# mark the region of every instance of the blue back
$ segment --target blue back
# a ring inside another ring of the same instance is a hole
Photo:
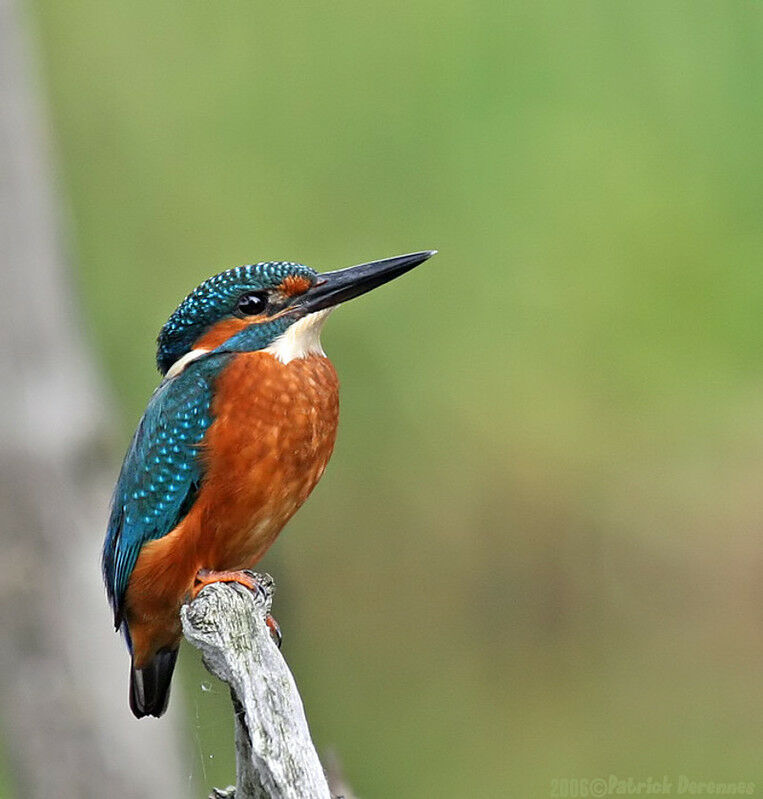
[[[176,377],[163,381],[154,393],[140,422],[125,457],[115,491],[103,554],[103,570],[110,601],[114,610],[116,628],[122,624],[124,597],[129,578],[141,548],[146,542],[163,537],[173,530],[191,508],[204,473],[203,459],[198,446],[212,421],[211,407],[215,377],[231,356],[224,354],[210,355],[191,363]]]

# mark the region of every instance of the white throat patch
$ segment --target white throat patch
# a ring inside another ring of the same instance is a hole
[[[333,308],[328,308],[307,315],[293,324],[269,346],[261,351],[269,353],[286,365],[293,360],[306,357],[313,354],[325,356],[320,339],[322,328]]]

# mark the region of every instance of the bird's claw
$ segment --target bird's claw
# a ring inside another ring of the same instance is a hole
[[[234,582],[242,585],[252,591],[256,592],[266,601],[269,597],[268,592],[265,587],[261,584],[257,574],[250,570],[226,571],[217,571],[206,569],[200,569],[196,574],[191,593],[191,598],[195,599],[199,592],[208,585],[218,582]]]
[[[272,638],[279,650],[281,647],[283,637],[281,631],[279,624],[271,614],[267,614],[265,619],[267,627],[268,627]]]
[[[274,589],[274,584],[270,575],[257,573],[248,569],[236,571],[215,571],[207,569],[200,569],[196,574],[191,592],[191,600],[195,599],[205,586],[218,582],[234,582],[242,585],[259,595],[265,603],[265,607],[269,609]],[[281,648],[282,636],[280,625],[268,611],[266,618],[266,624],[274,641],[279,649]]]

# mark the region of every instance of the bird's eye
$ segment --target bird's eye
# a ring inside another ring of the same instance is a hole
[[[267,296],[265,292],[259,291],[254,292],[248,292],[242,295],[237,302],[236,310],[239,315],[246,316],[258,315],[264,311],[267,305]]]

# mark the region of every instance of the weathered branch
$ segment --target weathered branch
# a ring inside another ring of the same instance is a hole
[[[204,663],[209,671],[229,685],[234,708],[237,767],[236,799],[330,799],[329,787],[310,736],[301,699],[292,675],[271,636],[265,620],[272,601],[273,583],[269,575],[258,575],[264,591],[255,593],[236,583],[214,583],[204,588],[193,602],[183,607],[181,614],[184,633],[188,641],[201,650]],[[215,797],[233,797],[232,791],[216,791]]]

